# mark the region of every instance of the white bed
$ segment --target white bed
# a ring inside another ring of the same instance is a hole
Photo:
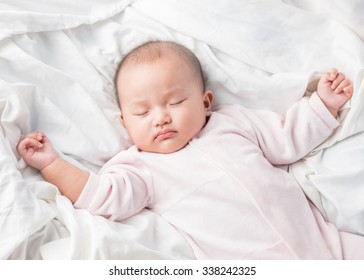
[[[45,131],[57,150],[74,163],[91,170],[96,171],[117,152],[130,146],[130,142],[124,130],[119,124],[113,81],[115,70],[122,56],[133,47],[149,39],[173,40],[191,48],[200,59],[207,75],[207,85],[216,93],[216,104],[237,103],[250,107],[270,109],[282,113],[296,100],[314,90],[319,75],[334,66],[347,74],[354,84],[354,96],[341,112],[342,124],[329,139],[300,161],[289,166],[289,170],[328,222],[337,226],[341,231],[364,235],[364,57],[364,2],[357,0],[288,1],[270,0],[241,1],[196,0],[130,0],[88,1],[52,0],[31,2],[24,0],[0,0],[0,252],[0,259],[195,259],[192,250],[180,234],[157,215],[147,210],[119,223],[93,216],[84,210],[75,210],[70,202],[58,193],[54,186],[45,182],[39,173],[24,164],[15,150],[21,136],[35,129]]]

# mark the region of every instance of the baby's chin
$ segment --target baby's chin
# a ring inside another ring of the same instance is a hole
[[[142,148],[137,146],[140,152],[141,151],[152,153],[165,154],[169,154],[174,153],[184,148],[188,143],[182,143],[184,144],[176,145],[160,145],[156,147],[151,147],[145,148],[147,147]]]

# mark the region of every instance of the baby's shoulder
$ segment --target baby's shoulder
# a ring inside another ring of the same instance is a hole
[[[240,119],[246,115],[248,114],[249,109],[239,104],[226,104],[222,105],[219,105],[214,107],[212,111],[213,111],[213,115],[214,114],[220,115],[236,119]]]

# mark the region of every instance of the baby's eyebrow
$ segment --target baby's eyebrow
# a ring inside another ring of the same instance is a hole
[[[132,101],[129,103],[129,107],[130,106],[138,107],[147,106],[147,101],[145,100],[137,100],[136,101]]]
[[[187,91],[183,88],[181,88],[177,87],[179,88],[174,88],[168,91],[165,96],[168,98],[171,98],[172,97],[184,95],[186,92]]]

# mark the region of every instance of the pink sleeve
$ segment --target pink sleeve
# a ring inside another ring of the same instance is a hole
[[[299,160],[330,136],[339,123],[327,109],[317,94],[316,92],[309,97],[304,97],[297,102],[287,111],[285,116],[275,113],[271,111],[242,109],[238,114],[239,121],[251,141],[258,145],[269,162],[275,165],[288,164]],[[243,123],[248,121],[248,125]]]
[[[148,205],[153,195],[153,190],[152,186],[153,182],[152,178],[146,166],[136,157],[125,151],[118,154],[105,165],[98,174],[91,173],[88,181],[78,200],[74,204],[75,208],[79,208],[86,209],[95,215],[100,215],[112,220],[121,220],[131,216],[137,213]]]

